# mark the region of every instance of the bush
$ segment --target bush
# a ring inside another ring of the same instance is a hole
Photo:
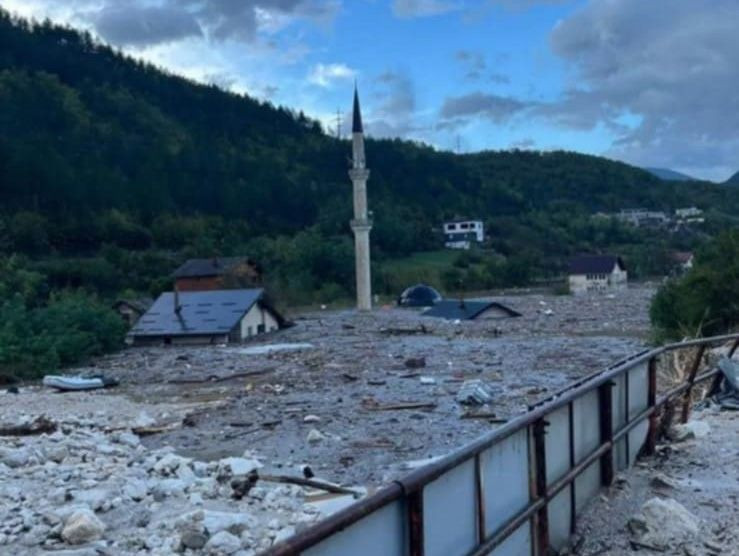
[[[723,233],[707,245],[698,253],[694,267],[681,278],[668,281],[657,292],[650,309],[650,316],[659,338],[678,338],[688,336],[707,336],[725,333],[739,325],[739,229],[734,229]]]

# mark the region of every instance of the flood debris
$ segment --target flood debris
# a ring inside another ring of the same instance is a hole
[[[101,375],[96,375],[88,377],[65,375],[45,375],[42,382],[44,386],[50,387],[60,391],[80,391],[114,387],[120,385],[117,380]]]
[[[29,422],[10,425],[0,425],[0,436],[27,436],[54,433],[57,429],[57,423],[49,419],[42,415]]]
[[[722,374],[722,379],[717,392],[714,398],[724,409],[739,410],[739,362],[726,358],[719,360],[719,368]]]
[[[426,361],[425,357],[419,357],[417,358],[409,358],[405,360],[404,364],[406,368],[411,369],[415,369],[422,368],[426,367]]]
[[[681,504],[672,498],[661,498],[655,497],[644,503],[639,514],[632,517],[627,525],[632,536],[632,544],[636,543],[640,547],[648,548],[659,551],[665,551],[671,546],[699,534],[699,520]]]
[[[481,380],[477,379],[472,380],[465,380],[459,390],[456,399],[458,403],[465,405],[483,405],[492,401],[492,396]]]

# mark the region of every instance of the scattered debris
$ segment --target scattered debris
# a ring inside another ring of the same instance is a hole
[[[644,547],[664,551],[673,544],[694,536],[698,534],[699,526],[698,519],[681,504],[672,498],[652,498],[642,506],[641,513],[633,517],[628,524],[630,531],[634,537],[633,541]]]
[[[373,411],[389,411],[402,410],[425,409],[433,409],[437,407],[437,403],[417,402],[404,402],[385,405],[381,405],[373,399],[369,399],[362,402],[365,409]]]
[[[725,409],[735,410],[739,410],[739,363],[733,360],[726,358],[719,360],[719,368],[722,374],[722,380],[718,391],[715,396],[715,400]]]
[[[274,372],[275,368],[267,368],[265,369],[253,370],[235,373],[223,376],[213,375],[209,375],[206,377],[198,377],[176,378],[168,381],[169,384],[196,384],[212,382],[214,383],[223,382],[235,379],[261,375]]]
[[[319,416],[313,414],[309,414],[304,417],[303,420],[304,423],[313,423],[320,422],[320,419],[321,420]]]
[[[57,424],[42,415],[38,417],[29,423],[23,423],[15,425],[0,426],[0,436],[25,436],[54,433],[57,429]]]
[[[433,331],[422,324],[420,324],[414,328],[398,328],[392,327],[384,328],[386,327],[380,328],[379,333],[387,335],[420,335],[429,334]]]
[[[466,380],[462,385],[457,395],[456,399],[458,403],[466,405],[483,405],[488,403],[493,400],[491,395],[481,380],[477,379],[473,380]]]
[[[711,430],[710,425],[702,421],[692,420],[685,424],[674,425],[668,434],[673,441],[680,442],[697,438],[702,438],[708,435]]]
[[[326,439],[325,435],[316,429],[311,429],[307,436],[307,441],[312,444],[318,443]]]
[[[307,350],[314,349],[314,345],[310,343],[279,343],[277,344],[271,344],[238,349],[238,353],[245,355],[264,355],[278,352]]]
[[[409,358],[405,360],[404,364],[406,368],[413,369],[424,368],[426,365],[426,361],[425,357],[421,357],[417,358]]]
[[[434,385],[437,383],[435,378],[427,376],[421,376],[420,379],[420,383],[424,385]]]
[[[487,420],[492,423],[506,423],[507,419],[502,418],[498,418],[496,414],[492,412],[466,412],[459,417],[462,419],[482,419]]]

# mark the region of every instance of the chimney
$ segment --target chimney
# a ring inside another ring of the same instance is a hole
[[[177,287],[175,284],[174,293],[174,312],[178,315],[181,311],[181,307],[179,299],[179,292]]]

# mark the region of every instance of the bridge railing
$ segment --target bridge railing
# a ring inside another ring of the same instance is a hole
[[[718,368],[699,372],[706,349],[731,341],[730,358],[739,346],[739,333],[672,344],[644,352],[578,381],[531,407],[529,411],[438,461],[424,466],[266,551],[269,556],[303,554],[307,556],[451,556],[458,555],[539,556],[567,544],[586,503],[612,482],[616,473],[632,465],[640,453],[651,454],[655,448],[662,413],[671,418],[678,405],[683,423],[689,418],[693,386],[719,376]],[[657,394],[657,369],[659,357],[678,350],[690,350],[693,358],[684,380],[667,392]]]

